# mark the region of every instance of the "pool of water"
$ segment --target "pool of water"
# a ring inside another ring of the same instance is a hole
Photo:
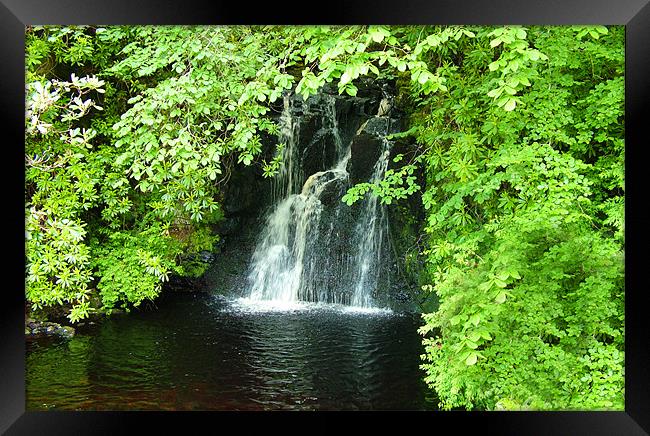
[[[422,381],[423,373],[419,367],[422,345],[417,330],[421,322],[418,315],[371,309],[355,310],[351,307],[316,304],[264,304],[244,299],[231,299],[204,293],[172,293],[160,297],[152,307],[126,315],[117,315],[95,325],[79,328],[76,336],[67,342],[47,339],[28,340],[26,360],[27,410],[407,410],[434,409],[437,401]]]

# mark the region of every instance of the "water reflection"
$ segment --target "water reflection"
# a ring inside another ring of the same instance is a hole
[[[419,363],[421,344],[416,331],[419,321],[417,316],[383,313],[351,313],[331,307],[311,307],[286,310],[247,310],[240,304],[201,294],[183,294],[163,297],[155,311],[145,311],[109,320],[67,342],[37,342],[28,344],[27,367],[27,409],[126,410],[222,410],[317,409],[352,410],[433,409],[435,403],[423,384]]]

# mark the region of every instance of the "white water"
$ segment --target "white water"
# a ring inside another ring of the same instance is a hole
[[[357,224],[355,233],[360,239],[359,249],[355,257],[356,273],[356,284],[352,299],[352,305],[362,307],[372,307],[372,298],[368,290],[374,289],[377,285],[378,271],[380,264],[381,248],[385,229],[387,228],[386,218],[383,207],[377,204],[379,198],[375,195],[371,195],[366,199],[364,209],[360,219]],[[382,152],[374,168],[370,183],[380,182],[387,170],[390,151],[390,144],[384,137]]]
[[[268,300],[260,300],[249,298],[240,298],[232,300],[228,300],[228,306],[223,310],[228,310],[243,313],[276,313],[299,312],[315,312],[330,311],[348,314],[371,315],[395,315],[395,312],[387,308],[361,307],[337,304],[315,302],[307,302],[298,300],[294,301]]]
[[[374,308],[372,293],[377,285],[382,241],[387,224],[382,206],[378,204],[376,196],[370,195],[360,204],[361,210],[349,242],[340,240],[342,231],[337,226],[340,217],[348,213],[340,198],[349,185],[347,167],[351,154],[350,143],[344,145],[341,139],[336,114],[334,97],[329,97],[322,112],[322,134],[327,134],[335,145],[336,163],[328,169],[314,173],[305,180],[299,157],[300,131],[300,117],[293,115],[292,99],[286,95],[281,117],[280,142],[286,144],[283,153],[283,164],[274,184],[275,207],[267,217],[253,256],[249,276],[250,287],[247,302],[261,302],[268,307],[291,307],[302,302],[325,303],[362,308]],[[386,140],[379,159],[374,166],[370,183],[381,180],[388,166],[389,144]],[[339,195],[330,211],[329,223],[322,220],[324,206],[321,200],[324,193],[332,189]],[[348,242],[343,251],[339,245]]]
[[[300,126],[301,118],[292,116],[293,103],[289,96],[285,95],[283,102],[283,111],[280,118],[280,133],[279,137],[280,143],[284,144],[284,148],[282,154],[282,165],[279,170],[279,174],[274,179],[273,200],[277,201],[296,191],[299,180],[302,176],[302,171],[297,162],[296,149],[296,142],[300,136]]]

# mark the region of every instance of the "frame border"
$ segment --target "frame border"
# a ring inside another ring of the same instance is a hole
[[[448,0],[396,2],[383,1],[371,3],[334,1],[322,6],[317,15],[304,15],[305,4],[291,8],[275,2],[255,5],[194,0],[141,0],[131,3],[127,0],[102,1],[98,0],[0,0],[0,94],[5,104],[0,106],[0,112],[7,123],[3,133],[12,159],[5,164],[17,172],[1,184],[11,199],[7,208],[16,228],[4,233],[18,249],[17,254],[8,258],[18,264],[11,268],[9,291],[4,295],[3,314],[0,323],[3,339],[0,344],[0,434],[113,434],[135,428],[141,422],[151,428],[171,429],[171,422],[196,425],[205,424],[210,428],[232,423],[242,429],[250,427],[245,415],[229,412],[107,412],[25,412],[24,278],[23,201],[20,178],[24,181],[24,159],[20,143],[24,144],[24,26],[38,24],[211,24],[223,25],[246,24],[480,24],[489,25],[512,24],[539,25],[591,24],[626,25],[625,141],[626,145],[625,173],[626,179],[625,212],[626,239],[625,287],[626,330],[625,359],[625,412],[387,412],[382,414],[363,412],[348,416],[368,427],[380,429],[386,423],[427,425],[430,430],[444,424],[459,430],[476,429],[483,433],[513,434],[636,435],[650,434],[650,329],[645,319],[641,278],[644,271],[643,250],[647,246],[650,217],[641,213],[644,190],[643,168],[644,128],[650,117],[650,0],[525,0]],[[322,413],[302,414],[275,412],[253,414],[260,425],[308,416],[319,423],[322,430],[340,428],[330,417],[343,418],[347,413]]]

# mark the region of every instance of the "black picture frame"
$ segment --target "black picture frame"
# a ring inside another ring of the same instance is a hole
[[[500,434],[641,435],[650,433],[650,329],[645,319],[644,255],[650,219],[643,211],[645,188],[643,151],[648,145],[645,126],[650,118],[650,0],[494,0],[395,1],[303,3],[292,6],[276,3],[215,2],[196,0],[107,0],[0,0],[0,111],[6,123],[2,136],[4,168],[11,171],[3,171],[4,214],[10,224],[4,231],[7,272],[3,281],[0,353],[0,431],[9,434],[122,434],[143,425],[148,433],[160,429],[170,431],[176,423],[185,429],[203,423],[210,432],[226,431],[233,423],[238,431],[248,431],[251,424],[262,425],[306,418],[311,426],[291,425],[291,429],[341,431],[339,418],[351,418],[369,432],[393,423],[406,428],[416,425],[429,432],[446,431],[465,433],[471,429],[482,434]],[[24,271],[23,209],[24,157],[21,146],[24,142],[24,26],[39,24],[272,24],[492,24],[555,25],[578,24],[626,25],[626,113],[625,120],[626,165],[625,242],[626,304],[625,412],[495,412],[331,413],[271,413],[261,414],[186,412],[25,412]]]

